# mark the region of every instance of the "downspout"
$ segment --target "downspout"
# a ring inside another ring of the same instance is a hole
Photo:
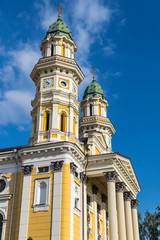
[[[14,159],[14,160],[16,164],[16,169],[14,183],[13,199],[12,204],[11,216],[10,225],[9,236],[9,240],[10,240],[11,236],[12,223],[13,219],[13,211],[14,207],[15,195],[16,183],[18,168],[18,164],[16,159],[16,155],[17,149],[13,149]]]

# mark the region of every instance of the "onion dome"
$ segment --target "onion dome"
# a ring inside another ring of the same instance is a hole
[[[46,37],[47,38],[51,36],[65,36],[69,39],[73,41],[71,33],[67,25],[63,22],[61,18],[58,18],[57,21],[50,25],[50,26],[47,32]]]
[[[90,98],[103,98],[101,99],[106,100],[105,97],[104,93],[101,87],[96,81],[94,78],[88,87],[87,87],[84,93],[83,100]]]

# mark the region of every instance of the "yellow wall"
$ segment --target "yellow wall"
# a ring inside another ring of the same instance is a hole
[[[61,55],[64,56],[65,54],[65,47],[66,46],[62,45]]]
[[[17,174],[16,187],[15,194],[14,207],[12,224],[11,239],[18,240],[19,228],[20,218],[21,202],[22,194],[23,178],[23,174],[22,172],[18,172]],[[7,220],[6,227],[6,231],[5,240],[8,240],[9,236],[10,226],[11,217],[12,203],[13,199],[12,197],[9,201],[8,210]],[[9,194],[13,194],[14,189],[14,185],[15,176],[14,172],[13,174],[2,175],[8,178],[10,178],[9,185]]]
[[[80,216],[77,216],[75,213],[74,215],[74,233],[73,237],[74,235],[73,239],[76,240],[80,240],[80,234],[81,236],[80,231],[80,226],[81,228],[80,223]]]
[[[69,240],[70,234],[70,178],[70,165],[68,164],[64,164],[62,168],[62,180],[61,205],[61,225],[60,236],[60,240]]]
[[[35,167],[32,171],[31,184],[30,200],[29,209],[29,217],[28,232],[27,237],[31,236],[34,240],[50,240],[51,232],[52,211],[52,207],[53,191],[53,172],[52,168],[50,173],[38,174],[36,174],[36,169]],[[49,210],[45,212],[33,212],[34,191],[35,187],[35,179],[40,179],[42,178],[50,178],[50,193]]]

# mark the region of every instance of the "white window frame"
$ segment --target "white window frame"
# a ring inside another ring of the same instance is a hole
[[[75,181],[74,183],[74,213],[79,216],[80,210],[80,187]],[[75,205],[75,204],[77,198],[78,200],[78,206]],[[76,187],[78,191],[78,193],[76,196],[76,190],[75,192]],[[78,194],[78,198],[77,197]]]
[[[50,191],[50,178],[43,178],[39,179],[35,179],[35,183],[34,196],[34,202],[33,204],[34,212],[43,211],[48,211],[49,207]],[[40,204],[38,203],[39,201],[39,197],[41,196],[38,196],[38,191],[39,193],[40,184],[43,182],[45,182],[47,187],[46,192],[46,200],[45,204]]]

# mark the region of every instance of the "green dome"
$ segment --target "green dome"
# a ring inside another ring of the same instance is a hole
[[[93,80],[90,84],[86,89],[84,93],[83,100],[84,100],[88,98],[101,98],[105,100],[106,100],[104,94],[104,93],[100,85],[97,83],[95,79],[93,79]]]
[[[49,29],[46,35],[46,38],[52,36],[65,36],[69,39],[73,40],[72,37],[70,30],[69,30],[67,25],[59,18],[58,20],[57,18],[57,21],[50,25]]]

